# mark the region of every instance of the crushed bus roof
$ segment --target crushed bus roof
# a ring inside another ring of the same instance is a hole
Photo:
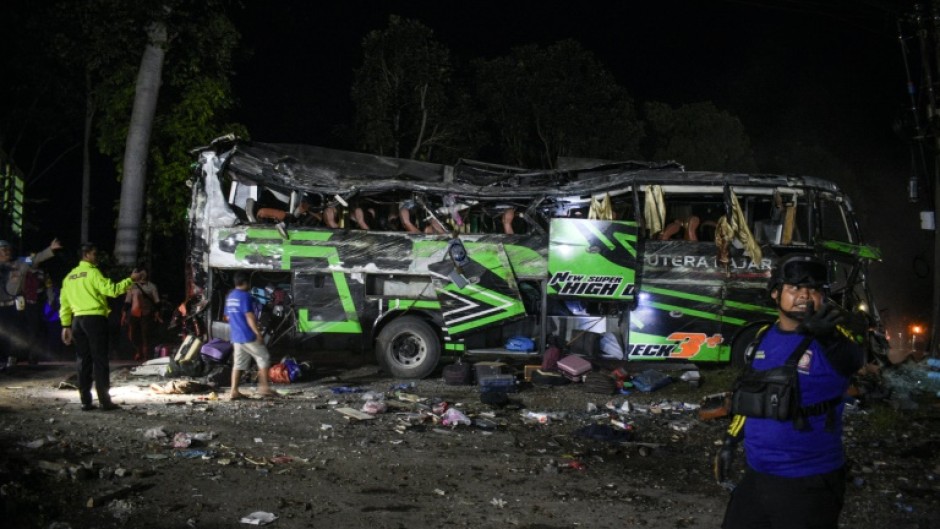
[[[375,196],[399,190],[458,195],[479,199],[591,196],[654,182],[660,185],[685,185],[778,187],[807,186],[838,193],[837,185],[824,179],[802,176],[757,175],[717,172],[687,171],[677,162],[660,163],[566,158],[559,170],[534,170],[462,159],[453,166],[304,145],[263,143],[236,140],[218,142],[208,149],[217,153],[223,161],[223,169],[232,179],[284,191],[296,190],[348,198],[355,196]]]

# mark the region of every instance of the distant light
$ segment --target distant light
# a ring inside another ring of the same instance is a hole
[[[910,329],[913,334],[922,334],[924,330],[922,326],[918,324],[913,324]]]
[[[860,302],[857,306],[857,311],[861,312],[868,313],[869,309],[868,304],[863,301],[864,302]]]

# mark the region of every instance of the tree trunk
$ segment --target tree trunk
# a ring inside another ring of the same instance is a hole
[[[144,195],[146,180],[149,143],[159,92],[168,30],[163,22],[154,22],[148,31],[149,39],[142,58],[135,89],[135,97],[125,150],[119,212],[115,246],[115,256],[119,265],[134,266],[137,259],[137,249],[140,233],[141,218],[144,208]]]
[[[85,75],[86,97],[86,109],[84,127],[83,147],[81,213],[81,225],[80,242],[89,242],[90,218],[90,185],[91,175],[90,148],[93,120],[96,109],[95,102],[92,92],[91,71],[86,67]]]

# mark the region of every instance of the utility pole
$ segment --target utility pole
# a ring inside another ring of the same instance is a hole
[[[923,102],[924,94],[929,93],[925,86],[930,86],[931,61],[927,56],[931,40],[924,24],[924,10],[922,4],[914,4],[912,13],[899,16],[897,23],[898,37],[906,80],[912,131],[911,154],[911,174],[907,184],[908,198],[913,205],[921,201],[920,189],[922,185],[935,170],[936,163],[930,164],[927,142],[931,132],[930,119],[932,112],[930,100]],[[911,57],[912,53],[908,41],[916,42],[918,55],[920,62],[919,68],[922,75],[915,77],[912,72]],[[936,315],[936,279],[934,279],[933,302],[930,330],[933,344]],[[905,27],[912,28],[912,35],[906,35]],[[912,339],[910,352],[914,353],[914,343]],[[908,328],[912,335],[914,330]]]
[[[913,130],[912,157],[912,174],[908,184],[909,198],[912,203],[920,203],[922,199],[929,204],[932,198],[934,221],[934,234],[932,308],[928,356],[940,356],[940,232],[937,228],[937,214],[940,210],[940,117],[933,79],[940,75],[940,0],[926,0],[926,3],[914,3],[912,13],[898,20],[898,34],[907,81]],[[902,20],[912,25],[914,33],[911,37],[919,44],[917,52],[920,58],[918,83],[912,75],[907,40],[903,29]],[[925,191],[924,195],[919,194],[921,189]]]
[[[926,188],[932,191],[934,219],[934,246],[932,312],[930,335],[930,347],[926,355],[933,357],[940,356],[940,232],[937,228],[937,214],[940,210],[940,111],[937,107],[937,102],[934,87],[934,78],[940,70],[940,5],[940,0],[930,0],[926,11],[916,4],[914,8],[921,12],[914,14],[918,17],[922,38],[921,54],[924,71],[924,86],[927,98],[926,112],[928,133],[933,139],[933,157],[932,178]]]

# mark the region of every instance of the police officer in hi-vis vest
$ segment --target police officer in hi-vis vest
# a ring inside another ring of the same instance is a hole
[[[60,316],[62,327],[62,341],[67,345],[74,341],[78,360],[78,380],[82,411],[88,411],[96,408],[92,403],[91,386],[94,381],[100,407],[104,411],[120,408],[110,400],[109,390],[110,386],[108,314],[110,310],[107,298],[124,294],[133,282],[140,280],[141,274],[135,270],[130,277],[115,283],[104,277],[97,267],[97,247],[91,243],[83,243],[80,250],[81,262],[64,278],[60,299]]]

